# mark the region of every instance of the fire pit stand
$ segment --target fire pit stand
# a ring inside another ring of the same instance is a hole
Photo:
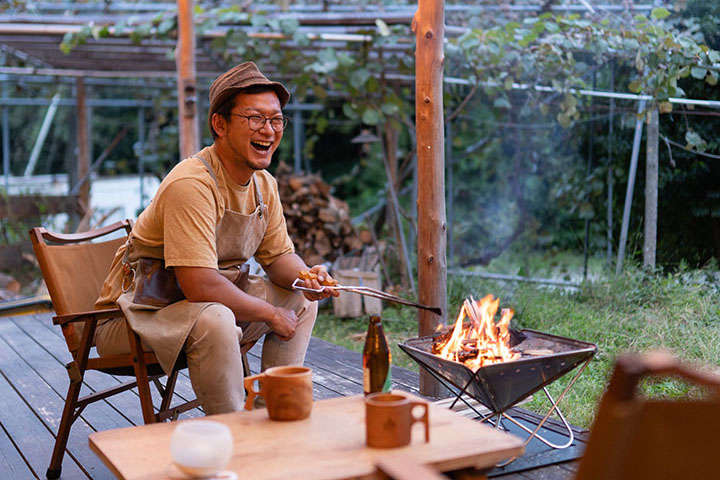
[[[558,406],[597,352],[597,346],[591,343],[529,330],[510,330],[511,337],[510,346],[522,354],[519,359],[483,366],[474,372],[464,364],[440,357],[432,353],[433,336],[410,339],[398,346],[456,396],[450,408],[460,400],[478,414],[480,421],[486,421],[501,429],[503,419],[510,421],[529,434],[525,445],[535,438],[552,448],[561,449],[569,447],[574,441],[573,431]],[[542,389],[552,406],[533,431],[505,412],[520,401]],[[554,444],[537,433],[553,412],[557,414],[568,433],[569,440],[563,445]],[[550,394],[546,386],[578,367],[580,367],[556,400]],[[482,413],[466,400],[464,396],[473,398],[489,409],[490,413]]]

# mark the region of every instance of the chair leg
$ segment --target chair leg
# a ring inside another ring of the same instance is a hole
[[[134,370],[137,381],[138,392],[140,400],[144,423],[148,424],[156,422],[156,418],[153,405],[148,376],[147,369],[142,352],[143,352],[139,336],[128,327],[128,333],[129,337]]]
[[[61,474],[62,464],[70,430],[74,421],[75,407],[82,385],[82,381],[78,382],[71,382],[69,386],[61,419],[49,467],[46,472],[46,478],[52,480],[59,478]]]
[[[177,370],[173,370],[167,379],[162,397],[162,401],[160,409],[161,412],[167,410],[171,404],[175,386],[177,379],[179,371]]]

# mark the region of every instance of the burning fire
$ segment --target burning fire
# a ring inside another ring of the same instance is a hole
[[[491,294],[476,302],[472,297],[465,299],[451,334],[436,332],[436,339],[433,346],[433,353],[443,358],[463,363],[474,372],[482,366],[514,360],[520,357],[520,353],[513,351],[509,344],[510,338],[509,324],[514,312],[511,308],[502,309],[500,320],[496,323],[494,319],[499,306],[499,298],[494,299]],[[469,318],[470,322],[465,323],[465,318]]]

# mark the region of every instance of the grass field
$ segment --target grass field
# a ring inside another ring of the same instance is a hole
[[[499,297],[501,307],[512,307],[516,312],[510,327],[518,329],[526,328],[595,343],[599,352],[560,405],[569,421],[578,426],[589,427],[617,355],[626,352],[640,353],[659,348],[667,350],[684,360],[720,372],[720,276],[715,265],[701,270],[684,270],[671,274],[649,275],[631,267],[621,277],[595,273],[593,282],[585,282],[577,289],[563,289],[528,283],[491,281],[475,277],[448,277],[449,322],[455,320],[462,300],[471,295],[477,299],[489,293]],[[417,336],[417,310],[406,307],[395,307],[386,303],[382,317],[391,345],[394,364],[416,370],[418,365],[397,347],[398,343]],[[313,335],[356,351],[362,350],[368,318],[338,320],[332,314],[332,309],[323,308]],[[701,394],[701,390],[672,379],[662,379],[643,385],[643,392],[654,397],[693,397]],[[536,394],[526,408],[546,411],[548,402]],[[551,385],[550,390],[556,397],[570,378],[571,373]]]

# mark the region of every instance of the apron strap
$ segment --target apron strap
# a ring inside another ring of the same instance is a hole
[[[257,180],[254,174],[253,174],[252,178],[256,193],[256,199],[257,203],[260,208],[261,215],[264,208],[264,204],[262,195],[260,189],[257,184]]]
[[[260,190],[257,184],[257,179],[253,173],[252,178],[254,187],[256,194],[256,200],[261,212],[263,211],[264,204],[262,195]],[[198,154],[192,156],[199,159],[202,162],[213,179],[217,187],[219,188],[217,177],[214,171],[210,165],[204,157]]]
[[[192,157],[200,159],[199,160],[202,162],[213,179],[217,187],[219,188],[218,180],[214,171],[211,167],[210,165],[205,158],[198,154],[197,154]]]

